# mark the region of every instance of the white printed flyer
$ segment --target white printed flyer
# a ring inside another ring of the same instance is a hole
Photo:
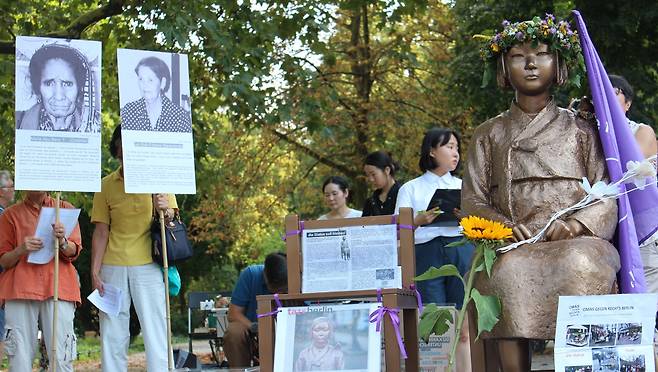
[[[555,339],[555,372],[634,371],[655,372],[653,341],[658,294],[621,294],[619,295],[587,296],[561,296],[559,300]]]

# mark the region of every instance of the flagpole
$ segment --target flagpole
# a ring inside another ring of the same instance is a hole
[[[53,371],[57,371],[57,339],[58,299],[59,277],[59,256],[60,248],[59,239],[55,239],[54,270],[54,283],[53,306],[52,332],[51,335],[51,356],[50,361]],[[61,192],[57,191],[56,196],[55,219],[55,224],[59,224],[60,220],[60,206]]]

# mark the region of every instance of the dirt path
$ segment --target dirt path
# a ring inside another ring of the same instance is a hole
[[[128,372],[141,372],[146,371],[146,356],[144,352],[130,354],[128,358]],[[198,358],[204,363],[210,363],[210,348],[208,342],[203,340],[193,341],[193,349]],[[88,360],[86,361],[77,361],[74,365],[75,371],[84,372],[99,372],[101,369],[101,364],[100,360]],[[189,346],[186,342],[182,344],[177,344],[172,347],[175,349],[181,349],[187,351]]]

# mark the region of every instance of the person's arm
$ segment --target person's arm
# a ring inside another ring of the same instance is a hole
[[[39,250],[43,247],[43,241],[39,238],[34,236],[30,236],[25,238],[24,242],[20,245],[16,247],[12,250],[0,256],[0,266],[5,270],[14,267],[23,256],[31,252]]]
[[[236,305],[232,303],[229,304],[229,308],[227,317],[229,322],[236,322],[241,323],[247,327],[248,329],[251,328],[251,321],[245,316],[246,308],[241,306]]]
[[[652,127],[645,125],[640,125],[635,135],[636,140],[645,158],[648,158],[657,154],[658,150],[658,145],[656,139],[656,135]]]
[[[92,285],[93,289],[98,289],[101,296],[104,294],[103,283],[100,277],[100,271],[109,238],[109,225],[104,223],[97,222],[92,236],[92,246],[91,267]]]
[[[73,240],[74,238],[73,233],[70,240],[65,237],[65,229],[63,224],[60,222],[53,225],[53,229],[55,237],[59,242],[60,255],[64,258],[70,261],[75,258],[78,254],[78,246]],[[79,230],[75,239],[79,241]]]

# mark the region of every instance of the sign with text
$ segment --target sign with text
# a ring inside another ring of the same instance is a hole
[[[357,226],[346,227],[302,230],[302,255],[303,259],[302,288],[302,293],[360,290],[383,288],[401,288],[401,269],[398,265],[397,242],[397,224],[385,225]]]
[[[655,372],[653,341],[658,294],[623,294],[619,295],[589,296],[561,296],[559,300],[556,329],[554,355],[556,372],[617,371],[636,371]]]
[[[61,39],[19,36],[16,40],[16,52],[15,75],[16,79],[15,102],[15,121],[16,125],[15,148],[15,187],[20,190],[100,192],[101,170],[101,83],[101,43],[97,41]]]
[[[192,194],[196,193],[193,139],[192,134],[188,55],[138,50],[118,49],[117,54],[118,59],[120,111],[122,127],[122,147],[125,187],[126,193],[155,193]]]

